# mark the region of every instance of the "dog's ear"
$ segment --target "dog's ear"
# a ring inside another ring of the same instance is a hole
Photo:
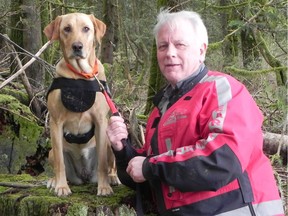
[[[59,33],[60,27],[60,25],[62,18],[63,17],[59,16],[58,17],[45,27],[43,31],[47,38],[52,41],[57,40],[58,40],[60,36],[60,31]]]
[[[101,44],[101,40],[103,37],[106,31],[106,25],[100,20],[96,18],[95,18],[93,14],[91,14],[90,17],[94,25],[95,30],[95,34],[97,42],[100,44]]]

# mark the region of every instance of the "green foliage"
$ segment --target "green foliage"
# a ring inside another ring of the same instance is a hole
[[[140,74],[132,69],[130,70],[125,63],[128,60],[124,58],[119,58],[114,61],[113,65],[108,64],[104,64],[105,69],[109,87],[110,87],[113,99],[116,104],[121,110],[125,110],[128,108],[138,107],[138,110],[142,110],[145,104],[146,94],[147,88],[145,84],[145,79],[143,77],[144,83],[139,83],[137,84]]]
[[[263,73],[265,74],[260,73],[256,75],[252,72],[249,73],[252,75],[247,76],[247,73],[241,74],[232,74],[233,76],[238,78],[241,82],[245,84],[249,91],[252,95],[264,115],[263,130],[264,131],[281,134],[286,132],[283,130],[283,126],[286,122],[288,106],[286,99],[287,95],[287,91],[285,87],[281,86],[277,86],[277,84],[275,81],[275,74],[271,73]]]
[[[229,27],[233,29],[239,28],[240,27],[241,28],[244,24],[245,22],[242,20],[231,20],[230,22],[229,20],[228,27]]]

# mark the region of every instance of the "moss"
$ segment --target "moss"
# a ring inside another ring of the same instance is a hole
[[[132,216],[136,215],[136,211],[134,209],[130,208],[129,208],[125,205],[121,205],[123,206],[120,206],[118,210],[119,214],[119,215]]]
[[[0,197],[0,207],[1,215],[11,215],[15,216],[17,215],[17,211],[15,204],[15,200],[14,198],[10,199],[10,195],[3,195],[1,196]],[[15,195],[14,197],[16,197]]]
[[[26,216],[36,215],[35,213],[37,212],[37,216],[38,215],[48,215],[50,207],[50,206],[54,205],[58,203],[63,203],[63,199],[62,201],[61,199],[56,197],[38,196],[33,196],[29,195],[21,200],[19,208],[20,214],[17,215]]]
[[[0,177],[0,182],[16,182],[27,183],[36,182],[37,180],[36,178],[31,176],[27,174],[18,175],[6,174],[1,174]]]
[[[55,206],[66,203],[68,202],[60,198],[53,196],[37,196],[31,195],[29,190],[21,190],[21,191],[15,194],[6,194],[5,196],[1,196],[0,199],[0,208],[2,213],[3,211],[3,215],[8,215],[23,216],[42,215],[40,216],[50,215],[50,212],[55,212],[55,211],[52,206]]]
[[[87,215],[88,213],[88,209],[90,208],[86,205],[80,203],[77,203],[73,204],[73,205],[69,207],[67,214],[67,216],[76,216]]]
[[[23,88],[22,86],[17,87],[19,88],[19,89],[13,89],[8,87],[9,88],[4,88],[0,90],[1,94],[9,95],[15,97],[16,99],[20,101],[20,103],[27,105],[29,104],[29,99],[28,94],[21,90],[18,90],[20,89],[24,89]]]
[[[4,193],[5,195],[0,196],[0,211],[5,213],[2,215],[28,216],[39,215],[43,216],[57,214],[74,216],[79,215],[79,216],[86,215],[114,215],[113,212],[118,211],[120,216],[122,215],[134,215],[134,210],[124,206],[121,207],[123,200],[130,196],[135,196],[135,192],[122,185],[117,186],[113,186],[114,194],[106,197],[101,197],[97,196],[97,186],[93,184],[90,184],[78,186],[71,186],[72,194],[66,197],[57,197],[53,192],[46,188],[45,181],[48,177],[43,175],[36,178],[26,174],[16,175],[0,174],[0,182],[13,183],[20,185],[26,185],[30,186],[33,185],[36,187],[26,188],[26,189],[14,187],[13,194]],[[6,191],[11,187],[1,187],[0,191]],[[129,214],[125,213],[130,212]]]
[[[96,208],[102,205],[109,206],[115,206],[122,202],[123,197],[129,196],[129,195],[133,196],[134,192],[126,187],[122,185],[117,186],[113,187],[114,193],[114,195],[101,197],[102,196],[97,196],[97,185],[91,184],[87,184],[89,185],[71,186],[72,193],[73,194],[69,196],[69,200],[73,202],[74,203],[78,203],[80,202],[85,203],[89,203],[89,207]]]
[[[36,121],[36,119],[35,117],[30,110],[29,107],[28,107],[23,104],[18,100],[14,97],[10,95],[0,94],[0,103],[1,105],[0,109],[2,109],[14,114],[22,118],[24,118],[28,121]]]
[[[7,190],[7,188],[2,186],[0,186],[0,193],[1,193]]]
[[[38,125],[37,120],[28,107],[22,104],[15,98],[11,96],[7,95],[0,94],[0,104],[1,128],[0,141],[1,145],[0,154],[0,173],[17,173],[22,165],[26,162],[26,156],[32,155],[36,152],[37,146],[37,142],[44,128]]]

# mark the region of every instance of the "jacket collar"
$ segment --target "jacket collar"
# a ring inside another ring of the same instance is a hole
[[[202,64],[197,71],[187,78],[177,83],[175,88],[173,89],[171,85],[169,84],[167,85],[163,88],[154,96],[153,101],[154,105],[157,107],[164,96],[167,97],[165,98],[169,97],[170,103],[174,103],[181,97],[189,91],[206,75],[208,71],[208,68],[203,64]]]

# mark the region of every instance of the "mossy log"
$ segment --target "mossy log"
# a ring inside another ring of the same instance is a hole
[[[64,215],[71,216],[103,216],[107,215],[112,216],[116,215],[119,216],[132,216],[136,215],[135,210],[131,207],[136,193],[123,185],[113,186],[114,194],[110,196],[102,197],[97,196],[97,185],[91,184],[76,186],[71,185],[72,195],[65,197],[57,197],[53,192],[46,188],[45,181],[45,177],[38,176],[37,178],[26,174],[18,175],[14,175],[0,174],[0,215],[7,216],[60,216]],[[132,203],[128,203],[131,201],[132,199]]]

